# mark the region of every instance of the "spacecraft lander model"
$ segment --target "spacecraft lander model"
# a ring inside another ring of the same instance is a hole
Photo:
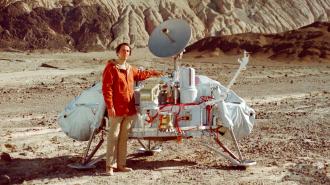
[[[237,141],[251,133],[255,120],[255,111],[247,105],[246,102],[230,89],[241,71],[245,68],[249,60],[249,55],[245,51],[242,58],[238,60],[240,66],[226,88],[217,81],[211,79],[205,76],[195,74],[195,68],[180,66],[180,58],[191,37],[191,28],[184,20],[176,19],[172,19],[164,22],[154,29],[150,37],[148,45],[150,50],[155,56],[162,57],[173,57],[174,70],[171,75],[165,76],[160,79],[152,78],[136,84],[135,89],[135,101],[138,112],[138,118],[135,122],[129,138],[138,140],[142,147],[140,151],[153,152],[161,151],[160,146],[158,142],[152,146],[151,141],[160,141],[179,140],[189,138],[205,136],[210,136],[217,144],[219,149],[205,143],[202,144],[230,161],[233,165],[245,167],[255,165],[255,161],[244,159]],[[64,111],[59,115],[59,123],[65,133],[72,138],[83,141],[88,141],[88,145],[81,162],[73,164],[69,164],[70,167],[80,169],[93,168],[95,163],[104,158],[105,153],[93,159],[95,154],[105,140],[103,138],[106,132],[107,119],[104,118],[106,107],[103,99],[101,82],[91,88],[83,92],[68,104]],[[230,150],[222,141],[224,138],[232,140],[237,154]],[[90,151],[92,141],[99,136],[99,140],[94,149]]]

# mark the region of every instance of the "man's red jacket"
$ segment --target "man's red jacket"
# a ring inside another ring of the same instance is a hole
[[[104,70],[103,75],[103,80],[102,89],[105,102],[108,110],[114,108],[115,112],[115,116],[130,116],[136,114],[135,102],[134,97],[134,81],[141,81],[153,76],[159,76],[160,72],[152,70],[146,70],[142,71],[126,63],[126,70],[120,69],[118,64],[113,60],[109,60]]]

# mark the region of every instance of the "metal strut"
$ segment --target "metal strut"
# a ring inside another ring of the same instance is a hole
[[[92,160],[95,154],[102,145],[104,141],[103,134],[103,130],[101,131],[102,133],[101,138],[97,145],[95,147],[91,152],[89,155],[89,152],[91,145],[92,142],[95,137],[96,133],[100,130],[95,128],[92,133],[89,139],[87,147],[85,152],[81,161],[81,163],[72,163],[67,165],[71,168],[78,169],[88,169],[95,168],[95,164],[101,160],[105,157],[105,153],[97,157],[96,159]],[[106,117],[104,118],[106,126],[108,125],[108,120]],[[103,126],[102,124],[101,127]]]
[[[148,142],[147,146],[144,144],[143,143],[141,140],[142,139],[137,139],[139,143],[142,147],[143,148],[139,148],[138,151],[139,152],[153,152],[151,153],[157,152],[161,152],[162,150],[161,146],[156,144],[152,147],[151,146],[151,140],[148,140]]]
[[[218,136],[215,136],[214,139],[219,146],[224,150],[222,151],[217,149],[205,143],[202,143],[202,145],[212,150],[223,157],[229,160],[233,165],[237,166],[241,166],[246,167],[256,165],[256,162],[252,160],[243,159],[241,152],[239,148],[238,143],[236,139],[235,135],[232,129],[229,129],[231,133],[231,135],[235,145],[235,147],[239,156],[238,158],[228,147],[227,147],[219,140]]]

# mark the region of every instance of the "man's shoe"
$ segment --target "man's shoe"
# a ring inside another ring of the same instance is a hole
[[[107,166],[106,173],[107,175],[112,176],[114,175],[113,168],[111,167],[108,168]]]
[[[123,172],[130,172],[134,170],[132,168],[124,167],[118,167],[118,169],[117,167],[118,171]]]

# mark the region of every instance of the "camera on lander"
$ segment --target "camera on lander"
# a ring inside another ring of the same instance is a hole
[[[255,111],[247,105],[245,101],[230,89],[241,71],[245,68],[249,60],[249,55],[245,51],[242,58],[238,59],[239,67],[227,87],[223,86],[217,81],[211,79],[206,76],[197,75],[194,68],[190,67],[180,66],[180,59],[186,46],[190,40],[191,34],[191,28],[184,20],[176,19],[172,19],[164,22],[154,29],[150,37],[148,45],[150,50],[155,56],[162,57],[173,57],[174,70],[170,75],[159,78],[153,78],[140,82],[136,82],[135,91],[134,95],[136,107],[138,111],[138,117],[133,125],[129,138],[138,140],[142,147],[138,151],[147,152],[157,152],[161,151],[161,142],[171,140],[175,141],[188,138],[208,136],[204,139],[212,138],[219,148],[215,147],[203,142],[200,144],[214,151],[232,163],[232,165],[245,167],[255,165],[255,161],[244,159],[238,144],[238,140],[250,134],[255,122]],[[59,123],[65,133],[72,138],[83,141],[88,141],[87,148],[80,162],[68,165],[69,167],[80,169],[93,168],[95,163],[103,159],[105,154],[94,157],[104,141],[103,138],[106,132],[107,119],[104,117],[106,109],[101,89],[102,85],[99,83],[85,91],[68,104],[64,111],[59,115]],[[232,140],[234,144],[235,153],[224,144],[223,139]],[[92,143],[96,137],[99,137],[98,141],[93,150],[90,151]]]

